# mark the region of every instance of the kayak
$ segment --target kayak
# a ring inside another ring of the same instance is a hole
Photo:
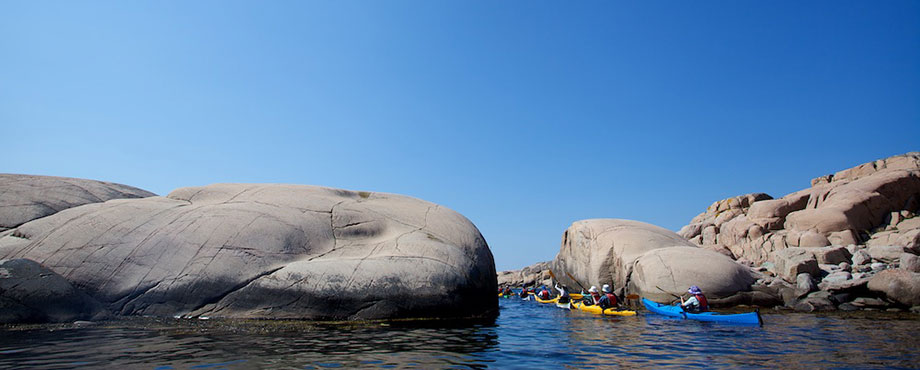
[[[609,308],[602,311],[602,310],[599,306],[595,305],[586,306],[583,302],[574,302],[574,307],[582,311],[591,313],[596,314],[613,315],[622,316],[633,316],[637,314],[635,311],[625,310],[618,310],[614,308]]]
[[[498,297],[504,297],[508,298],[518,295],[515,293],[509,294],[505,295],[507,294],[498,293]]]
[[[570,298],[574,299],[575,300],[580,300],[584,298],[584,295],[579,293],[569,293]]]
[[[569,302],[563,303],[556,302],[556,307],[564,309],[568,309],[570,310],[572,306],[572,304],[571,299]]]
[[[552,299],[546,300],[544,300],[538,297],[539,296],[534,296],[535,300],[540,303],[555,303],[558,301],[558,297]]]
[[[666,305],[651,301],[645,298],[642,298],[643,305],[650,311],[661,315],[701,321],[731,323],[740,324],[763,325],[762,319],[758,311],[738,314],[723,314],[716,312],[711,312],[692,313],[686,312],[678,305]]]

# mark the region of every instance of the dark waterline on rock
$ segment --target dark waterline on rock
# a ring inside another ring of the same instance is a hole
[[[0,340],[0,369],[66,368],[233,369],[266,368],[318,369],[323,368],[503,368],[547,368],[563,366],[573,368],[645,367],[818,368],[920,368],[920,355],[915,350],[920,344],[920,319],[915,315],[894,316],[881,313],[871,318],[849,318],[803,314],[764,313],[765,326],[741,326],[696,322],[662,317],[642,312],[636,317],[600,317],[516,299],[501,299],[501,315],[493,322],[457,322],[427,321],[320,325],[298,322],[150,319],[136,319],[73,325],[6,327]]]

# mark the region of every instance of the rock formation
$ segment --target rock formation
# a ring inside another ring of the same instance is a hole
[[[66,279],[30,260],[22,259],[0,260],[0,323],[24,323],[65,322],[106,318],[107,313],[102,304],[72,286]]]
[[[17,227],[29,221],[50,215],[66,209],[85,204],[104,202],[113,199],[150,197],[157,195],[147,191],[125,185],[91,180],[58,177],[11,174],[0,174],[0,228],[0,232]]]
[[[896,245],[920,251],[920,219],[913,219],[920,207],[920,153],[914,152],[873,162],[812,180],[812,187],[775,199],[761,193],[744,195],[716,202],[679,231],[682,236],[701,246],[729,249],[735,258],[758,265],[771,260],[773,253],[788,247],[822,247],[830,245]]]
[[[769,287],[776,296],[782,296],[787,306],[803,310],[832,309],[836,306],[854,308],[877,308],[879,302],[904,306],[914,305],[913,300],[903,298],[905,292],[914,292],[920,282],[916,276],[909,273],[887,273],[876,280],[897,282],[897,288],[886,291],[880,281],[867,288],[870,278],[879,272],[897,267],[904,261],[907,269],[911,269],[912,256],[920,253],[920,217],[916,217],[920,207],[920,153],[913,152],[868,163],[811,180],[811,187],[776,199],[761,193],[743,195],[716,202],[680,230],[679,234],[700,247],[726,251],[740,263],[752,266],[767,274],[755,289]],[[792,285],[802,286],[803,273],[805,278],[814,280],[820,291],[808,292]]]
[[[557,278],[571,288],[578,288],[580,283],[586,286],[610,284],[622,295],[637,294],[660,301],[670,301],[674,294],[684,293],[690,285],[697,285],[715,299],[729,296],[748,289],[755,279],[750,269],[739,265],[728,257],[713,251],[699,248],[675,233],[660,227],[636,221],[616,219],[593,219],[575,222],[564,232],[561,250],[551,264]]]
[[[200,316],[243,318],[340,319],[382,319],[412,317],[467,317],[495,315],[497,309],[495,268],[491,252],[476,227],[462,215],[433,203],[394,194],[358,192],[312,186],[286,185],[222,184],[178,189],[164,197],[114,200],[71,208],[18,226],[0,241],[0,258],[29,258],[59,274],[117,315]]]
[[[523,268],[519,270],[502,271],[498,273],[497,280],[500,288],[508,287],[517,288],[524,286],[531,286],[529,287],[551,284],[550,280],[551,278],[548,272],[550,267],[548,262],[540,262]]]

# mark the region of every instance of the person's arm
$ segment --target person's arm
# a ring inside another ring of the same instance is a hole
[[[699,303],[696,297],[694,296],[692,296],[686,300],[682,305],[683,307],[687,307],[695,305],[698,305]]]

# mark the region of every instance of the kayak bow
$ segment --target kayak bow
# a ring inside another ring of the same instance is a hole
[[[711,312],[692,313],[686,312],[678,305],[666,305],[651,301],[642,297],[643,304],[649,311],[666,316],[702,321],[755,325],[763,325],[762,319],[758,311],[738,314],[723,314],[716,312]]]

